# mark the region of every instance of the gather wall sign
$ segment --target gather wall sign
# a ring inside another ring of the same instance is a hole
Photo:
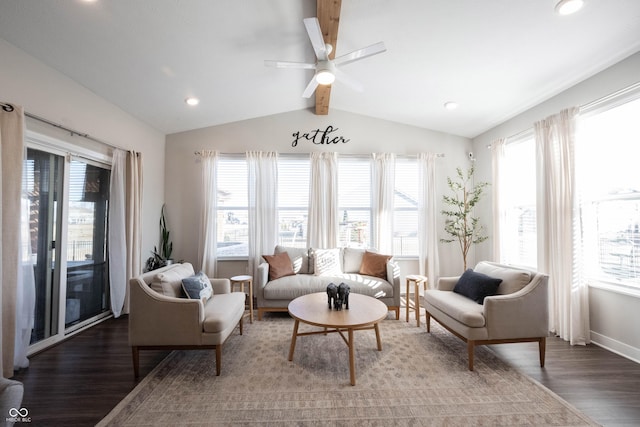
[[[307,132],[297,131],[292,134],[295,139],[291,142],[292,147],[297,147],[299,142],[309,141],[310,142],[317,145],[330,145],[350,142],[350,140],[340,135],[332,135],[340,128],[335,128],[330,125],[323,129],[315,129]]]

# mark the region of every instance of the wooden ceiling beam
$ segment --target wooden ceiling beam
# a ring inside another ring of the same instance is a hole
[[[330,44],[333,48],[329,58],[334,59],[337,46],[337,41],[342,0],[317,0],[317,15],[324,39],[325,43]],[[329,110],[329,105],[331,89],[331,85],[318,85],[315,92],[316,115],[327,115]]]

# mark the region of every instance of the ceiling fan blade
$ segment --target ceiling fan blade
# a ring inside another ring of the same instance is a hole
[[[306,98],[310,98],[318,86],[318,83],[314,74],[314,76],[309,83],[304,91],[302,95],[302,97]]]
[[[379,42],[369,46],[352,52],[341,56],[333,60],[334,65],[343,65],[369,57],[386,51],[386,48],[383,42]]]
[[[318,19],[314,17],[315,18],[305,18],[303,21],[307,31],[310,40],[318,60],[328,60],[328,54]]]
[[[363,92],[363,87],[361,83],[351,77],[347,74],[338,69],[334,69],[334,73],[337,80],[345,84],[355,90],[359,92]]]
[[[264,61],[265,66],[279,68],[283,68],[306,69],[315,69],[317,65],[309,63],[294,62],[288,61],[268,60]]]

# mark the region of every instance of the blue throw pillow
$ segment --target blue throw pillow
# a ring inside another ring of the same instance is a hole
[[[453,292],[460,294],[473,300],[482,305],[485,297],[495,295],[497,292],[498,287],[503,279],[493,278],[482,273],[475,272],[471,269],[467,269],[459,279],[453,290]]]
[[[182,286],[185,293],[189,299],[201,299],[204,303],[213,296],[213,291],[211,283],[209,279],[204,272],[201,271],[195,275],[182,279]]]

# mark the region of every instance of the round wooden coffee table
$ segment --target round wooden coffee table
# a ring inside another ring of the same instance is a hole
[[[335,332],[339,333],[349,348],[350,385],[355,385],[355,364],[353,331],[375,329],[378,351],[382,351],[382,345],[378,323],[388,315],[388,307],[380,301],[372,297],[352,293],[348,296],[350,309],[335,310],[329,308],[326,293],[322,292],[298,297],[289,303],[288,312],[295,320],[288,360],[292,362],[297,338],[301,336],[331,333]],[[323,328],[324,330],[299,333],[298,330],[300,322]],[[347,337],[342,333],[347,331]]]

